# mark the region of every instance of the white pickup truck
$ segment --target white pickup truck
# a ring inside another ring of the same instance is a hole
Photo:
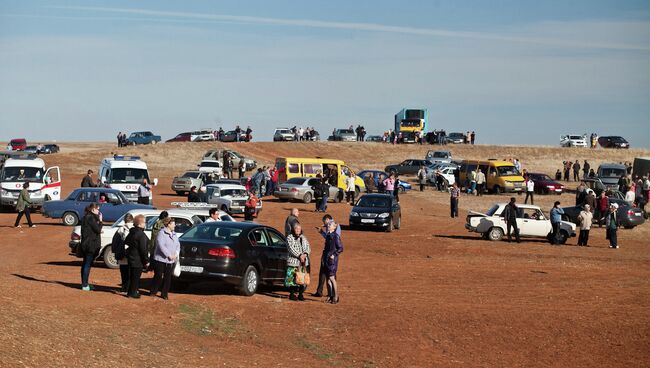
[[[468,231],[479,233],[484,238],[494,241],[502,240],[506,231],[506,222],[502,215],[507,203],[500,203],[492,206],[485,214],[477,212],[470,211],[467,217],[465,227]],[[550,220],[546,218],[540,207],[532,205],[518,205],[519,211],[517,218],[517,223],[521,237],[537,237],[549,239],[549,236],[552,232],[552,226]],[[561,221],[559,239],[561,244],[565,243],[569,237],[576,237],[576,225],[570,222]]]

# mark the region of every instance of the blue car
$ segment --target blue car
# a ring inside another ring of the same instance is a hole
[[[43,205],[42,210],[44,216],[57,219],[61,218],[64,224],[68,226],[75,226],[83,216],[85,208],[92,202],[100,204],[100,211],[102,214],[104,222],[114,222],[127,212],[136,209],[155,209],[155,207],[148,205],[129,203],[125,196],[118,189],[88,187],[75,189],[65,200],[46,201]]]
[[[135,132],[131,134],[128,138],[126,143],[129,145],[133,145],[154,144],[161,142],[161,136],[155,135],[150,131],[142,131],[140,132]]]
[[[383,178],[388,178],[389,174],[387,172],[380,170],[364,170],[357,173],[357,176],[361,178],[365,181],[365,177],[369,174],[372,174],[372,177],[375,184],[375,188],[379,186],[379,179],[380,175],[383,175]],[[400,180],[399,185],[399,190],[401,194],[412,189],[411,184],[405,181]]]

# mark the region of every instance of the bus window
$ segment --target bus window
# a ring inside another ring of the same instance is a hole
[[[294,163],[290,163],[287,165],[288,171],[288,173],[296,174],[299,173],[299,164]]]
[[[306,176],[310,174],[315,175],[322,172],[322,165],[320,164],[303,164],[303,174]]]

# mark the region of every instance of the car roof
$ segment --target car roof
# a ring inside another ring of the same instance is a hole
[[[370,194],[366,194],[360,197],[362,198],[366,197],[371,198],[394,198],[393,196],[389,194],[377,193],[374,193]]]
[[[541,210],[541,207],[536,205],[520,204],[516,203],[516,205],[518,208],[525,209],[536,209]],[[508,205],[510,203],[497,203],[495,204],[501,207]]]
[[[98,187],[80,187],[73,190],[74,191],[80,191],[84,192],[95,191],[100,191],[109,193],[122,192],[119,190],[114,188]]]
[[[220,183],[216,183],[214,184],[209,184],[205,186],[208,187],[218,187],[221,189],[246,189],[243,185],[237,184],[230,184]]]
[[[249,229],[261,227],[264,228],[269,228],[275,230],[279,232],[278,230],[272,227],[260,224],[253,222],[246,222],[224,221],[217,221],[205,223],[199,226],[207,226],[224,227],[240,229],[244,230]]]

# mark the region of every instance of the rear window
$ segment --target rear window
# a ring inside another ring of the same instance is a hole
[[[221,165],[219,162],[215,161],[203,161],[201,164],[202,167],[213,167],[217,168],[221,166]]]
[[[486,213],[487,216],[493,216],[496,212],[499,207],[498,205],[495,205],[489,209]]]
[[[285,183],[297,185],[302,185],[304,183],[305,179],[303,178],[291,178]]]
[[[604,177],[619,177],[623,176],[627,174],[626,170],[622,168],[604,168],[600,170],[599,176]]]
[[[197,172],[187,172],[183,174],[182,177],[187,178],[199,178],[197,177],[201,174]]]
[[[213,222],[193,227],[183,234],[180,239],[188,241],[203,241],[208,240],[215,243],[222,243],[226,244],[235,242],[242,232],[243,229],[226,227],[222,226],[223,222]]]

